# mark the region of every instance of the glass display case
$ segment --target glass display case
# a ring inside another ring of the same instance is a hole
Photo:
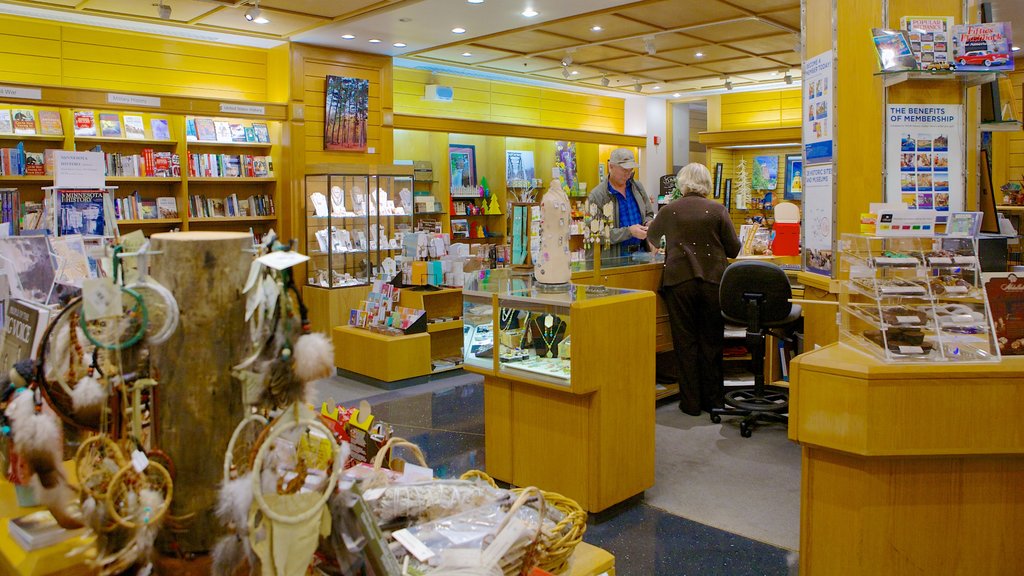
[[[329,288],[368,284],[375,278],[390,279],[400,267],[395,257],[401,254],[404,234],[412,231],[413,183],[411,166],[381,166],[368,169],[361,167],[340,167],[329,172],[308,174],[305,178],[306,207],[305,211],[306,251],[311,258],[308,268],[308,285]]]
[[[843,281],[840,296],[840,342],[859,348],[887,362],[977,362],[998,361],[1000,357],[990,310],[982,280],[976,240],[969,238],[917,237],[880,237],[844,234],[839,243]]]

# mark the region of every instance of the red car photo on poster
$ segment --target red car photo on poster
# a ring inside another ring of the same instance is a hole
[[[971,51],[958,56],[956,60],[959,65],[964,66],[978,66],[983,65],[987,67],[994,65],[1000,65],[1005,64],[1009,61],[1010,55],[1001,53],[990,53],[983,51]]]

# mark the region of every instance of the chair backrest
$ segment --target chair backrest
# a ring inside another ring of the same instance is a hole
[[[748,324],[748,299],[755,296],[762,301],[760,312],[760,323],[767,324],[784,321],[789,315],[793,305],[788,300],[793,296],[789,281],[783,269],[772,263],[754,260],[740,260],[729,265],[725,271],[720,286],[720,304],[723,316],[730,321],[743,324]]]

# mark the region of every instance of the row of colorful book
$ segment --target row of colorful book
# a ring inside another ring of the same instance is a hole
[[[1014,60],[1011,24],[1007,22],[955,25],[953,17],[930,16],[926,17],[908,16],[901,18],[900,30],[872,29],[872,36],[882,70],[886,71],[923,70],[990,71],[1010,71],[1014,69]]]
[[[53,149],[48,149],[43,152],[26,152],[23,143],[19,143],[15,148],[0,148],[0,175],[16,176],[37,175],[47,175],[52,174],[53,166]]]
[[[0,109],[0,134],[37,135],[64,135],[60,113],[55,110],[38,110],[38,119],[36,110],[26,108],[17,108],[13,109]]]
[[[188,153],[188,173],[190,177],[274,177],[272,156],[233,155],[229,154],[198,154]]]
[[[106,176],[111,177],[181,177],[179,155],[171,152],[157,152],[150,148],[145,148],[138,154],[104,153]]]
[[[175,197],[144,198],[136,191],[129,195],[114,200],[114,213],[117,220],[177,219],[178,215],[177,201]]]
[[[262,194],[253,195],[241,200],[233,193],[223,198],[217,198],[200,195],[190,195],[189,202],[189,216],[195,218],[236,217],[272,216],[276,214],[273,199],[270,195]]]
[[[186,140],[191,141],[230,143],[270,143],[269,131],[266,123],[258,122],[252,122],[247,126],[240,122],[234,122],[209,118],[196,118],[188,117],[186,121]]]
[[[20,197],[19,192],[15,189],[0,189],[0,222],[6,227],[6,232],[10,235],[19,233],[20,223],[19,210],[20,212]]]
[[[164,118],[151,118],[149,135],[147,133],[144,118],[138,115],[111,113],[97,113],[92,110],[75,110],[73,114],[74,120],[74,135],[80,137],[96,137],[138,139],[171,140],[168,119]]]

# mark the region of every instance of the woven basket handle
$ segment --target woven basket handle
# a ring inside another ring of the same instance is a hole
[[[531,496],[535,496],[539,499],[538,512],[538,520],[537,529],[524,556],[523,565],[520,570],[520,574],[526,574],[532,566],[536,548],[540,540],[546,511],[546,504],[544,496],[538,487],[525,487],[510,508],[504,519],[495,532],[496,535],[502,532],[510,522],[518,510],[528,502]]]
[[[410,449],[420,466],[425,467],[429,467],[420,448],[415,444],[399,437],[392,437],[383,445],[375,456],[373,462],[373,470],[380,470],[383,465],[384,458],[391,452],[393,448],[402,447],[406,447]],[[389,466],[393,459],[389,459]]]

